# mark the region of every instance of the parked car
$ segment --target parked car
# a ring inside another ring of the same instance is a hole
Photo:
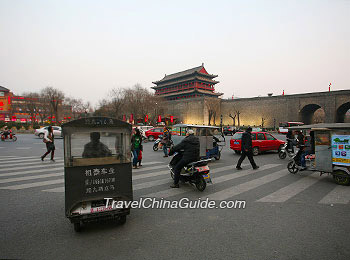
[[[164,128],[162,127],[157,127],[153,128],[145,132],[145,134],[150,142],[151,141],[152,141],[158,138],[159,138],[160,135],[163,135],[163,132]]]
[[[39,129],[35,129],[34,135],[35,134],[37,136],[42,139],[44,137],[45,133],[45,131],[48,131],[48,126],[44,127],[43,127]],[[63,137],[62,132],[62,131],[61,127],[57,126],[52,126],[53,128],[53,132],[56,137],[61,136],[59,137]]]
[[[261,152],[266,151],[275,150],[279,151],[283,146],[285,142],[276,138],[272,135],[270,133],[264,132],[252,132],[251,135],[252,135],[253,155],[257,155]],[[230,148],[236,152],[238,155],[241,151],[241,140],[243,132],[236,132],[232,137],[230,141]]]
[[[223,128],[223,131],[224,135],[229,135],[233,136],[234,135],[236,131],[236,127],[232,126],[227,126]]]

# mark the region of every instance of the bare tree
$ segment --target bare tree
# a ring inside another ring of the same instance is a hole
[[[238,124],[238,128],[240,128],[240,115],[242,113],[238,110],[236,110],[237,120]]]
[[[59,106],[63,103],[64,97],[65,96],[63,92],[59,90],[52,87],[47,87],[43,89],[42,92],[43,97],[47,99],[52,109],[52,114],[55,115],[56,121],[59,121]]]
[[[231,113],[230,112],[229,117],[232,118],[233,122],[233,126],[237,125],[236,124],[236,119],[237,115],[235,114],[233,117]]]
[[[216,116],[220,106],[220,100],[217,98],[208,98],[205,100],[205,104],[208,110],[208,125],[211,125],[211,121],[213,118],[213,123],[215,126]]]

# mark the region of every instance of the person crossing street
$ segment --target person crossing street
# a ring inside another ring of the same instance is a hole
[[[241,170],[242,170],[241,165],[246,156],[249,160],[254,170],[260,168],[256,164],[253,157],[252,146],[252,139],[251,135],[252,129],[251,127],[248,127],[246,131],[242,134],[241,147],[241,156],[237,164],[236,169]]]

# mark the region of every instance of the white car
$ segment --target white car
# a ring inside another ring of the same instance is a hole
[[[42,139],[44,136],[46,131],[47,133],[48,126],[45,127],[43,127],[39,129],[35,129],[34,135],[35,134],[37,136]],[[58,136],[62,137],[62,131],[61,127],[57,126],[52,126],[53,128],[53,133],[55,134],[53,135],[57,137]]]

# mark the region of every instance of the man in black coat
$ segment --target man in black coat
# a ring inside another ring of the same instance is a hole
[[[174,171],[174,184],[169,187],[174,188],[179,188],[179,185],[180,173],[183,167],[192,162],[199,160],[200,141],[198,137],[194,136],[194,131],[190,129],[188,131],[186,135],[187,135],[178,145],[174,146],[171,150],[170,155],[176,152],[182,151],[183,149],[183,155],[181,159],[177,162],[173,169]]]
[[[247,156],[254,170],[259,168],[259,166],[257,166],[253,158],[252,145],[252,139],[251,135],[252,129],[251,127],[248,127],[246,131],[242,134],[241,147],[241,156],[237,164],[236,169],[241,170],[242,170],[241,165],[246,156]]]

